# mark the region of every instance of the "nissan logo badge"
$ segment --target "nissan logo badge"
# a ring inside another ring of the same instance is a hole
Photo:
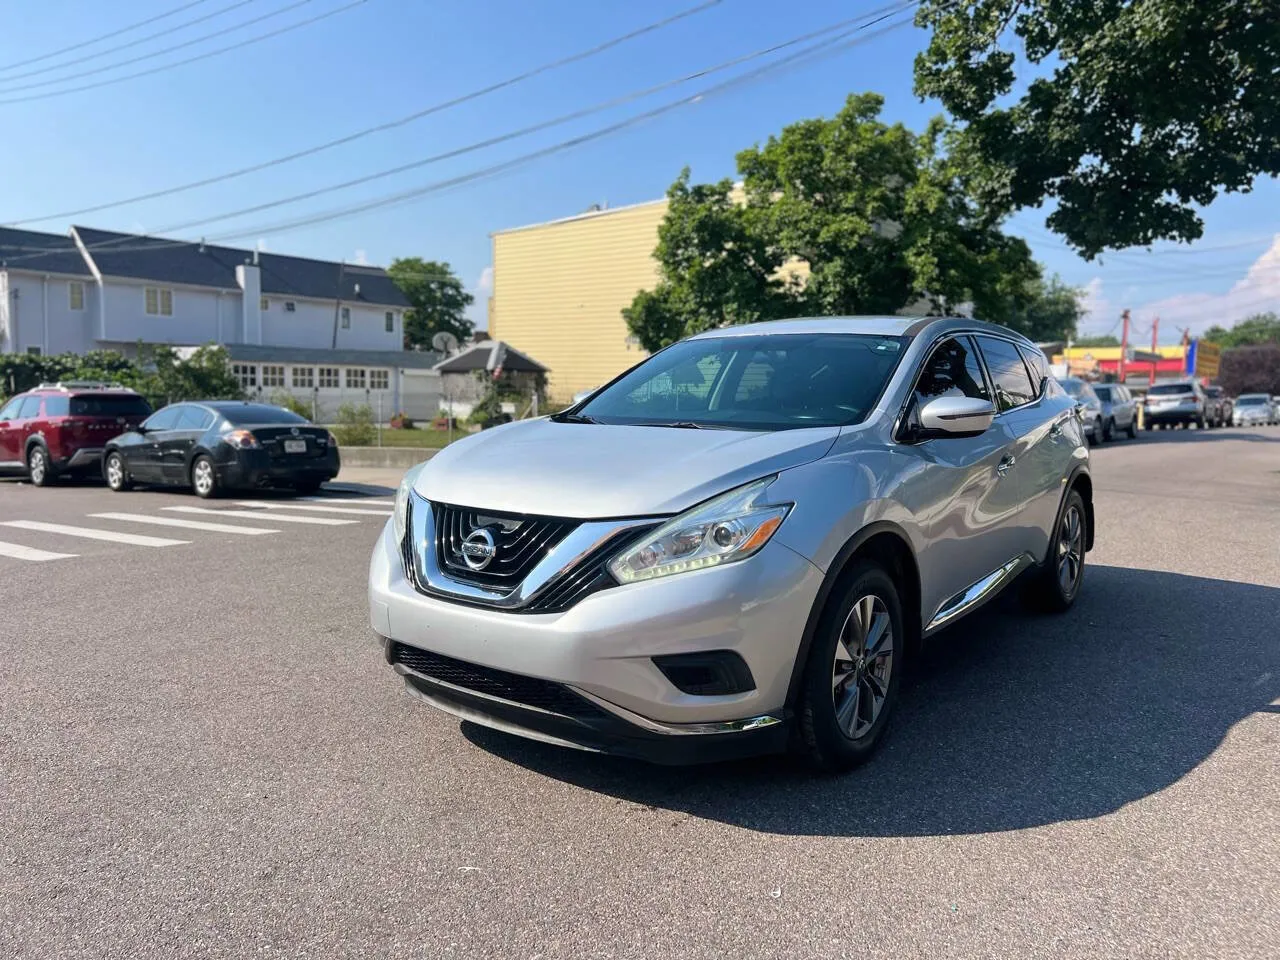
[[[465,563],[472,571],[480,571],[485,569],[497,554],[493,536],[487,528],[478,528],[468,535],[461,545],[461,552]]]
[[[299,434],[299,429],[296,427],[292,427],[291,432],[293,436],[298,436]]]

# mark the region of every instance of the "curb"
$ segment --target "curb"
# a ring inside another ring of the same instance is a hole
[[[406,469],[433,457],[439,451],[432,449],[393,447],[366,447],[340,446],[339,451],[342,468],[402,468]]]

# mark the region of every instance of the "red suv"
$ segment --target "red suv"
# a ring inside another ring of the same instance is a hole
[[[103,447],[107,441],[141,423],[152,411],[145,398],[128,388],[83,381],[43,385],[8,400],[0,411],[0,470],[18,470],[26,473],[33,484],[39,486],[47,485],[60,474],[78,472],[98,474]]]

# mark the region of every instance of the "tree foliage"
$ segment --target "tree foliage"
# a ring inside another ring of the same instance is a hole
[[[411,305],[404,318],[404,345],[406,349],[430,350],[434,334],[441,332],[451,332],[461,343],[470,340],[474,326],[466,315],[466,309],[475,301],[447,262],[430,261],[415,257],[395,259],[387,271]]]
[[[1085,348],[1095,348],[1120,347],[1121,343],[1119,339],[1112,335],[1084,337],[1077,339],[1073,342],[1073,346]]]
[[[1203,339],[1225,348],[1274,343],[1280,344],[1280,315],[1272,312],[1251,315],[1228,329],[1215,325],[1206,330],[1203,335]]]
[[[1264,344],[1238,347],[1222,351],[1218,382],[1229,395],[1254,392],[1266,393],[1273,396],[1280,395],[1280,341]]]
[[[32,356],[23,354],[0,355],[0,395],[11,395],[28,390],[43,382],[86,380],[114,383],[133,389],[147,397],[155,405],[194,399],[240,399],[244,390],[231,372],[227,351],[222,346],[208,345],[198,348],[184,361],[173,347],[139,345],[138,359],[130,359],[115,351],[94,351],[81,355]]]
[[[743,188],[739,198],[731,181],[692,186],[686,169],[668,191],[669,205],[655,253],[661,271],[658,286],[638,294],[622,314],[642,346],[652,351],[692,333],[719,326],[807,314],[890,314],[912,309],[941,314],[971,307],[976,316],[1038,332],[1075,327],[1062,313],[1064,287],[1045,285],[1024,241],[1004,235],[971,193],[965,164],[954,162],[946,148],[952,135],[941,121],[933,121],[923,135],[880,121],[881,96],[852,95],[835,118],[803,120],[736,157]]]
[[[961,123],[980,196],[992,208],[1008,210],[1054,203],[1048,224],[1089,259],[1102,251],[1163,239],[1196,240],[1204,227],[1193,206],[1209,204],[1219,191],[1247,192],[1258,174],[1280,175],[1280,112],[1276,106],[1280,56],[1280,10],[1274,0],[1002,0],[922,0],[915,22],[932,30],[931,42],[915,63],[917,93],[938,98]]]
[[[1006,325],[1022,333],[1035,342],[1049,342],[1073,338],[1084,312],[1081,302],[1081,290],[1063,283],[1057,275],[1046,281],[1040,277],[1028,284],[1029,300],[1004,321]]]

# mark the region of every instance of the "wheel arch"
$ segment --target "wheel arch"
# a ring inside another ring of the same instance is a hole
[[[48,443],[42,431],[30,434],[24,442],[24,458],[29,455],[33,447],[38,446],[43,446],[48,453]]]
[[[810,649],[823,615],[835,589],[852,565],[861,559],[875,559],[895,575],[895,581],[904,592],[900,598],[906,623],[909,659],[919,645],[921,633],[921,590],[918,564],[908,536],[902,528],[889,521],[876,521],[862,528],[847,541],[829,566],[806,621],[793,666],[787,697],[788,707],[796,704],[803,682],[803,676]]]
[[[1082,465],[1078,465],[1069,476],[1055,519],[1054,531],[1061,522],[1068,496],[1072,490],[1079,492],[1084,503],[1086,518],[1086,551],[1093,550],[1095,534],[1095,520],[1092,479],[1087,469]]]

